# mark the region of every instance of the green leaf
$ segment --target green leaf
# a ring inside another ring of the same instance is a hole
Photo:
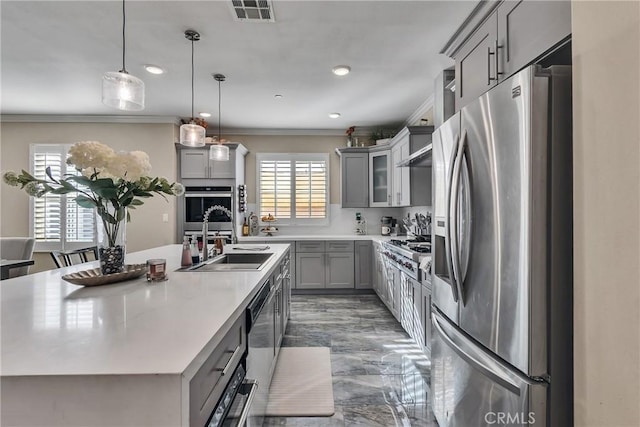
[[[113,188],[106,187],[102,188],[92,188],[92,191],[96,194],[106,199],[117,199],[118,197],[118,192],[116,188]]]
[[[116,186],[111,178],[103,178],[95,180],[91,181],[90,188],[95,191],[94,189],[101,188],[107,188],[111,187],[112,188]]]
[[[130,212],[128,210],[127,212],[127,222],[130,222],[131,220]]]
[[[122,221],[124,218],[125,220],[125,213],[126,211],[123,207],[122,209],[118,209],[116,213],[116,220],[118,221]]]
[[[37,179],[22,168],[21,174],[27,178],[32,181]]]
[[[76,203],[80,206],[84,208],[93,208],[97,206],[96,202],[93,200],[85,196],[77,196],[75,199]]]
[[[75,192],[75,189],[70,190],[66,188],[62,187],[60,187],[58,188],[52,189],[50,192],[53,194],[67,194],[73,192]]]
[[[57,183],[58,182],[52,175],[51,171],[51,167],[47,166],[45,170],[46,174],[50,179],[52,181]]]
[[[131,203],[132,206],[139,206],[144,204],[144,202],[138,199],[133,199]]]
[[[145,191],[137,189],[134,190],[134,195],[138,197],[152,197],[152,193]]]
[[[70,176],[67,178],[65,178],[69,181],[74,181],[84,186],[90,187],[92,182],[90,179],[84,176]]]

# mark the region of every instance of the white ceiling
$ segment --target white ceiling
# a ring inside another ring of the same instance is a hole
[[[222,84],[222,127],[226,129],[241,128],[279,129],[345,129],[349,127],[395,126],[401,124],[419,108],[432,93],[433,79],[442,69],[452,65],[452,60],[438,53],[478,1],[274,1],[275,23],[252,23],[235,21],[229,1],[127,1],[127,70],[144,81],[146,86],[146,109],[136,113],[114,110],[101,104],[101,75],[121,68],[121,1],[11,1],[1,0],[1,114],[108,115],[190,117],[190,43],[183,35],[189,27],[201,33],[201,41],[195,43],[195,110],[213,113],[209,123],[217,127],[217,84],[210,74],[221,73],[228,77]],[[337,64],[349,64],[353,70],[347,77],[335,77],[330,69]],[[168,72],[158,77],[143,70],[143,64],[157,64]],[[329,119],[329,112],[341,112],[340,119]],[[273,97],[276,93],[284,96],[279,101]]]

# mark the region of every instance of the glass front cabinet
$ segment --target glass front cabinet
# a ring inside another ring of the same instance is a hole
[[[370,207],[386,207],[391,206],[391,193],[392,189],[391,176],[391,156],[390,150],[383,150],[369,153],[369,171],[370,175],[369,184],[369,202]]]

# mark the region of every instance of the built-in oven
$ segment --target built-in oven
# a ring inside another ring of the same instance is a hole
[[[233,186],[186,186],[184,196],[181,200],[181,212],[183,220],[183,231],[201,231],[203,226],[204,214],[211,206],[218,205],[227,209],[228,211],[233,212],[233,204],[234,190]],[[213,210],[210,214],[208,220],[210,230],[231,230],[232,219],[223,210]]]

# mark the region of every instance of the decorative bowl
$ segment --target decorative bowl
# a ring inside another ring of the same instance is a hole
[[[62,276],[62,279],[75,285],[88,286],[96,286],[109,284],[132,279],[139,277],[146,273],[146,264],[133,264],[124,266],[124,271],[112,274],[102,275],[100,268],[80,271]]]

